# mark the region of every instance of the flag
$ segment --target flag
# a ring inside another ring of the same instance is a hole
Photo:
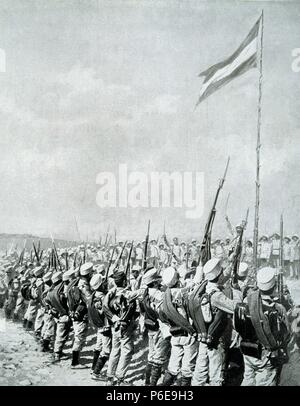
[[[230,81],[244,73],[249,69],[257,66],[258,40],[258,36],[261,18],[260,17],[238,49],[228,58],[222,62],[215,64],[198,75],[206,77],[203,82],[199,98],[196,106],[202,101],[221,87],[225,85]]]

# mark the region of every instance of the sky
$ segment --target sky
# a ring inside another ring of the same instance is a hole
[[[6,54],[6,71],[0,73],[0,233],[28,233],[59,238],[97,239],[108,230],[116,228],[118,238],[143,238],[146,232],[147,220],[151,220],[151,238],[162,233],[165,220],[167,234],[185,239],[201,237],[217,186],[229,155],[230,163],[226,181],[218,202],[213,236],[218,237],[227,234],[224,218],[226,197],[230,192],[227,213],[234,225],[242,220],[248,207],[250,211],[247,235],[252,236],[254,219],[258,83],[258,69],[252,69],[213,94],[194,109],[203,80],[197,74],[232,54],[244,39],[264,9],[264,35],[262,96],[260,233],[270,233],[279,229],[279,217],[283,211],[286,234],[299,232],[299,180],[300,74],[292,70],[292,50],[300,47],[300,2],[286,1],[180,1],[174,0],[140,1],[98,0],[22,1],[2,0],[0,7],[0,47]],[[118,173],[119,164],[126,164],[129,171],[152,172],[194,171],[204,172],[204,212],[200,219],[186,219],[185,208],[100,208],[95,200],[100,186],[95,182],[100,172]]]

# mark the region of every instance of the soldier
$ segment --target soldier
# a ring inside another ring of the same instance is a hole
[[[162,269],[163,268],[168,265],[168,259],[169,257],[164,243],[162,241],[159,245],[159,265]]]
[[[55,325],[54,318],[46,301],[47,294],[51,288],[52,284],[51,278],[53,273],[49,271],[43,276],[44,288],[41,297],[41,304],[44,309],[44,313],[42,322],[41,337],[42,351],[45,352],[51,351],[49,347],[50,343],[55,337]]]
[[[241,258],[243,262],[247,263],[249,265],[253,264],[253,245],[251,240],[247,240],[246,243],[245,249],[243,253],[242,254]]]
[[[79,358],[80,352],[82,349],[86,339],[88,328],[88,324],[87,303],[91,295],[91,292],[89,283],[93,269],[93,263],[87,262],[80,267],[79,276],[70,283],[67,289],[67,294],[68,306],[73,325],[74,335],[72,350],[72,356],[71,369],[80,368]]]
[[[289,278],[291,275],[291,265],[290,267],[291,261],[290,263],[291,257],[291,247],[290,243],[291,239],[287,236],[283,238],[283,255],[284,273],[286,278]]]
[[[232,318],[229,316],[227,327],[222,338],[222,341],[224,345],[225,356],[223,362],[223,386],[240,386],[243,379],[244,364],[243,355],[239,346],[239,335],[234,327]],[[246,295],[250,288],[248,285],[248,281],[247,277],[249,268],[247,262],[241,262],[238,267],[235,284],[232,277],[230,280],[230,286],[225,286],[225,290],[229,296],[237,302],[241,302]]]
[[[137,265],[133,265],[131,269],[130,276],[130,286],[132,291],[139,289],[142,277],[142,270],[141,266]]]
[[[274,233],[271,237],[271,265],[276,268],[279,267],[279,263],[280,247],[280,236],[278,233]]]
[[[3,308],[7,296],[7,292],[8,288],[5,282],[5,273],[1,268],[0,273],[0,309]]]
[[[232,251],[231,242],[231,238],[227,237],[226,239],[225,237],[224,250],[224,255],[225,257],[229,257],[230,253],[231,249]]]
[[[138,242],[135,248],[135,254],[136,252],[135,259],[135,264],[141,266],[142,266],[143,258],[143,251],[142,244],[139,242]]]
[[[287,358],[286,347],[290,337],[290,329],[285,309],[282,305],[276,302],[273,297],[276,289],[276,271],[274,268],[266,267],[257,271],[257,289],[248,294],[244,304],[238,306],[235,315],[235,326],[242,337],[241,348],[244,355],[245,370],[242,386],[275,386],[278,379],[278,375],[283,364],[287,362]]]
[[[88,310],[89,318],[97,329],[97,340],[94,349],[92,368],[92,379],[99,380],[101,371],[109,358],[111,350],[111,328],[105,315],[103,308],[103,303],[105,295],[107,292],[107,282],[100,274],[96,274],[91,278],[90,285],[93,292],[88,302]]]
[[[32,298],[35,298],[37,305],[37,310],[35,319],[34,324],[34,331],[36,338],[40,338],[41,336],[41,332],[43,324],[43,320],[45,312],[45,309],[41,302],[44,285],[43,277],[44,271],[43,267],[39,267],[35,269],[34,274],[37,278],[34,286],[31,290],[31,294]]]
[[[13,277],[15,278],[11,279],[8,285],[7,297],[4,304],[4,310],[6,318],[8,319],[12,318],[16,304],[19,291],[20,291],[21,286],[18,277]]]
[[[291,246],[291,260],[292,276],[294,279],[298,279],[299,278],[300,268],[300,241],[298,235],[294,234],[292,237]]]
[[[170,325],[171,341],[171,353],[167,370],[164,376],[162,385],[169,386],[174,383],[181,371],[181,386],[190,386],[197,355],[198,345],[195,335],[195,331],[189,321],[188,312],[188,288],[182,288],[180,283],[179,274],[174,267],[169,267],[163,270],[162,277],[162,283],[167,289],[164,295],[163,303],[161,309],[160,316],[162,321],[166,322]]]
[[[137,325],[135,319],[136,303],[136,299],[138,295],[136,292],[132,292],[127,288],[126,273],[120,269],[116,269],[113,275],[115,286],[110,288],[104,300],[103,308],[108,319],[112,326],[112,348],[108,363],[107,376],[107,385],[114,385],[114,380],[116,377],[118,385],[122,385],[127,383],[125,379],[129,364],[133,355],[134,347],[134,332]]]
[[[179,244],[178,239],[179,238],[175,237],[173,239],[173,254],[176,260],[176,261],[180,262],[181,254],[181,250],[182,252],[181,246]]]
[[[204,265],[203,270],[205,281],[199,286],[195,287],[189,296],[189,308],[191,317],[198,333],[199,349],[192,381],[192,386],[205,386],[209,380],[210,386],[221,386],[223,383],[223,372],[222,368],[224,360],[224,348],[220,341],[228,325],[228,314],[232,316],[236,304],[239,300],[237,298],[229,299],[225,294],[224,287],[224,283],[230,274],[231,270],[231,265],[223,271],[222,263],[220,258],[212,258]]]
[[[258,251],[259,267],[263,267],[269,264],[271,255],[271,244],[269,243],[268,236],[264,235],[259,239]]]
[[[221,240],[220,239],[216,239],[213,245],[213,257],[222,258],[225,256],[225,252],[221,244]]]
[[[191,257],[191,261],[198,261],[199,254],[198,253],[197,247],[197,243],[196,239],[192,239],[190,249]]]
[[[27,321],[26,325],[26,329],[29,330],[34,329],[34,323],[36,316],[38,310],[40,306],[40,304],[38,300],[38,296],[41,285],[42,287],[42,282],[43,268],[39,265],[33,272],[33,277],[31,280],[31,285],[29,289],[29,303],[23,319]]]
[[[63,348],[68,338],[69,334],[72,324],[68,314],[68,310],[66,294],[65,289],[65,283],[67,282],[66,275],[68,271],[64,273],[64,277],[65,281],[62,281],[63,274],[59,270],[52,275],[51,280],[52,284],[45,298],[45,302],[48,306],[50,312],[53,316],[56,323],[56,331],[54,345],[54,351],[53,362],[59,362],[63,355]]]
[[[145,370],[145,385],[156,386],[162,372],[162,369],[168,359],[170,347],[170,336],[165,336],[161,327],[162,323],[159,319],[159,314],[160,308],[163,302],[163,294],[161,286],[161,277],[158,273],[156,268],[149,269],[144,275],[142,282],[142,287],[145,287],[144,293],[140,303],[141,310],[145,318],[144,325],[148,333],[148,363]]]

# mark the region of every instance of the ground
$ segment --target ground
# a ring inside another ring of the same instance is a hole
[[[70,369],[70,359],[62,360],[58,365],[51,362],[51,355],[40,352],[40,346],[35,339],[32,333],[25,331],[20,324],[4,320],[3,311],[0,315],[0,386],[48,386],[56,385],[60,386],[97,385],[105,385],[105,381],[93,381],[90,377],[90,368],[92,357],[93,344],[95,341],[95,334],[91,333],[88,338],[87,345],[82,354],[82,359],[83,365],[82,369],[76,370]],[[141,336],[137,342],[135,353],[128,374],[128,379],[132,385],[143,385],[142,376],[146,360],[146,354],[145,347],[141,345]],[[290,354],[290,359],[289,363],[285,365],[282,372],[280,385],[289,386],[295,385],[300,387],[300,351],[296,350]],[[300,304],[300,282],[290,282],[289,286],[296,304]],[[66,350],[66,354],[70,355],[70,345]]]
[[[93,346],[95,342],[95,334],[91,333],[88,337],[87,344],[82,353],[81,361],[83,365],[81,369],[75,370],[70,369],[70,358],[71,353],[70,342],[66,348],[65,353],[70,356],[58,364],[53,364],[51,355],[47,353],[42,353],[40,345],[35,339],[33,334],[24,330],[21,324],[4,320],[3,312],[1,310],[0,317],[0,386],[27,386],[31,385],[40,386],[53,386],[105,385],[105,381],[95,381],[90,378],[90,368],[92,360]],[[128,379],[132,385],[142,385],[142,376],[145,363],[146,352],[141,346],[141,339],[138,339],[134,356],[128,372]]]

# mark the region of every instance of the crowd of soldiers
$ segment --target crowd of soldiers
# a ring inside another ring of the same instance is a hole
[[[238,225],[226,240],[217,239],[211,243],[209,259],[203,264],[199,260],[201,246],[194,238],[190,243],[180,242],[177,237],[170,243],[165,234],[158,240],[147,240],[139,242],[117,242],[109,244],[83,244],[65,249],[53,247],[43,251],[40,246],[17,254],[2,255],[0,266],[0,305],[7,319],[22,323],[25,329],[32,332],[41,345],[41,351],[50,353],[55,364],[66,358],[64,351],[67,342],[72,339],[72,352],[70,368],[78,368],[81,364],[80,355],[86,343],[89,328],[93,327],[97,338],[91,363],[91,380],[106,380],[107,385],[128,385],[126,377],[134,352],[134,347],[138,334],[144,338],[147,354],[147,361],[144,372],[145,385],[217,386],[226,385],[278,385],[282,367],[288,360],[289,348],[299,350],[299,332],[300,314],[299,307],[295,306],[285,283],[286,278],[299,278],[299,239],[297,235],[284,238],[284,269],[279,268],[280,237],[276,233],[269,237],[261,235],[258,252],[258,268],[253,268],[253,249],[251,240],[245,239],[236,270],[234,270],[236,247],[242,226]]]

